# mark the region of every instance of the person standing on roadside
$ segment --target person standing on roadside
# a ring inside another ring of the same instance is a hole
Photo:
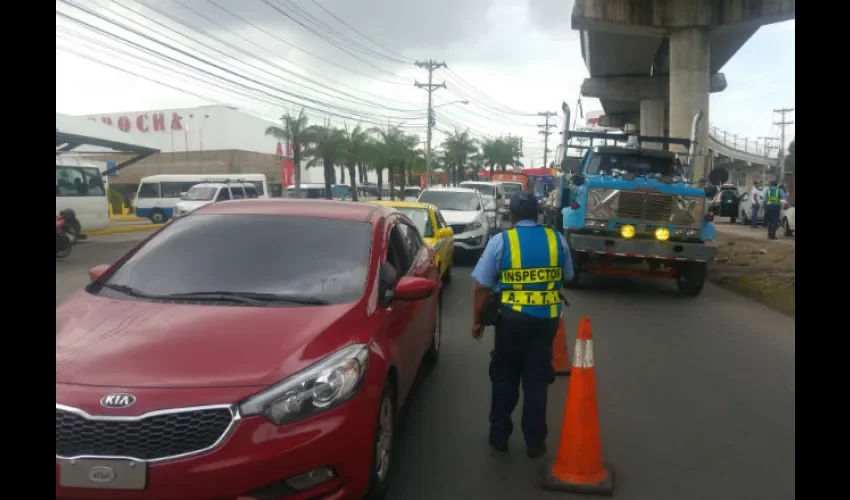
[[[754,181],[752,186],[751,193],[751,227],[756,229],[757,225],[757,218],[763,201],[763,197],[761,187],[759,181]]]
[[[777,180],[772,180],[769,187],[765,192],[763,204],[765,212],[765,221],[767,226],[768,236],[769,240],[777,240],[776,231],[778,227],[781,211],[781,202],[786,196],[785,192],[779,187]]]
[[[490,240],[472,274],[475,282],[472,337],[479,341],[487,324],[495,324],[495,342],[489,369],[492,387],[489,440],[491,447],[498,452],[506,452],[513,427],[511,415],[519,400],[519,387],[522,382],[523,394],[522,428],[529,458],[539,458],[546,454],[547,423],[546,418],[548,387],[555,379],[552,347],[561,319],[561,290],[563,282],[573,278],[573,266],[568,245],[564,237],[551,228],[537,223],[538,203],[533,193],[521,191],[510,199],[510,219],[513,226]]]

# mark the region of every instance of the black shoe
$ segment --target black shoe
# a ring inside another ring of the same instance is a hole
[[[547,451],[547,447],[545,445],[538,448],[531,448],[527,449],[527,456],[532,459],[540,458],[546,455]]]
[[[508,451],[508,446],[507,442],[501,443],[503,442],[498,442],[491,440],[490,445],[493,450],[497,452],[503,453]]]

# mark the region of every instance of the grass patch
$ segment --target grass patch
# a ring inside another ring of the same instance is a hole
[[[718,239],[718,249],[715,261],[709,267],[709,278],[715,283],[790,316],[795,316],[794,247],[770,242],[760,242],[737,238],[732,235],[724,235]]]

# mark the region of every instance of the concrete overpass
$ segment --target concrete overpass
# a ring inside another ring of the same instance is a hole
[[[583,96],[599,98],[606,115],[599,125],[617,127],[627,123],[636,124],[643,135],[689,137],[692,119],[696,111],[704,111],[703,124],[710,123],[709,93],[724,91],[728,83],[720,70],[760,26],[795,18],[795,0],[654,0],[650,2],[638,0],[575,0],[572,16],[572,28],[580,31],[582,54],[591,77],[582,84]],[[743,150],[709,133],[709,127],[703,126],[697,138],[698,143],[694,165],[694,178],[702,178],[711,166],[715,155],[748,163],[770,161],[759,155]]]

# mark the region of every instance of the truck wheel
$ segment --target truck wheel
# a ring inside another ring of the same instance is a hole
[[[568,288],[575,288],[578,286],[581,272],[582,264],[579,260],[581,256],[577,252],[570,250],[570,254],[573,267],[573,275],[572,279],[568,280],[563,284]]]
[[[688,297],[694,297],[699,296],[705,284],[707,267],[706,263],[694,262],[683,263],[678,266],[675,278],[679,292]]]

